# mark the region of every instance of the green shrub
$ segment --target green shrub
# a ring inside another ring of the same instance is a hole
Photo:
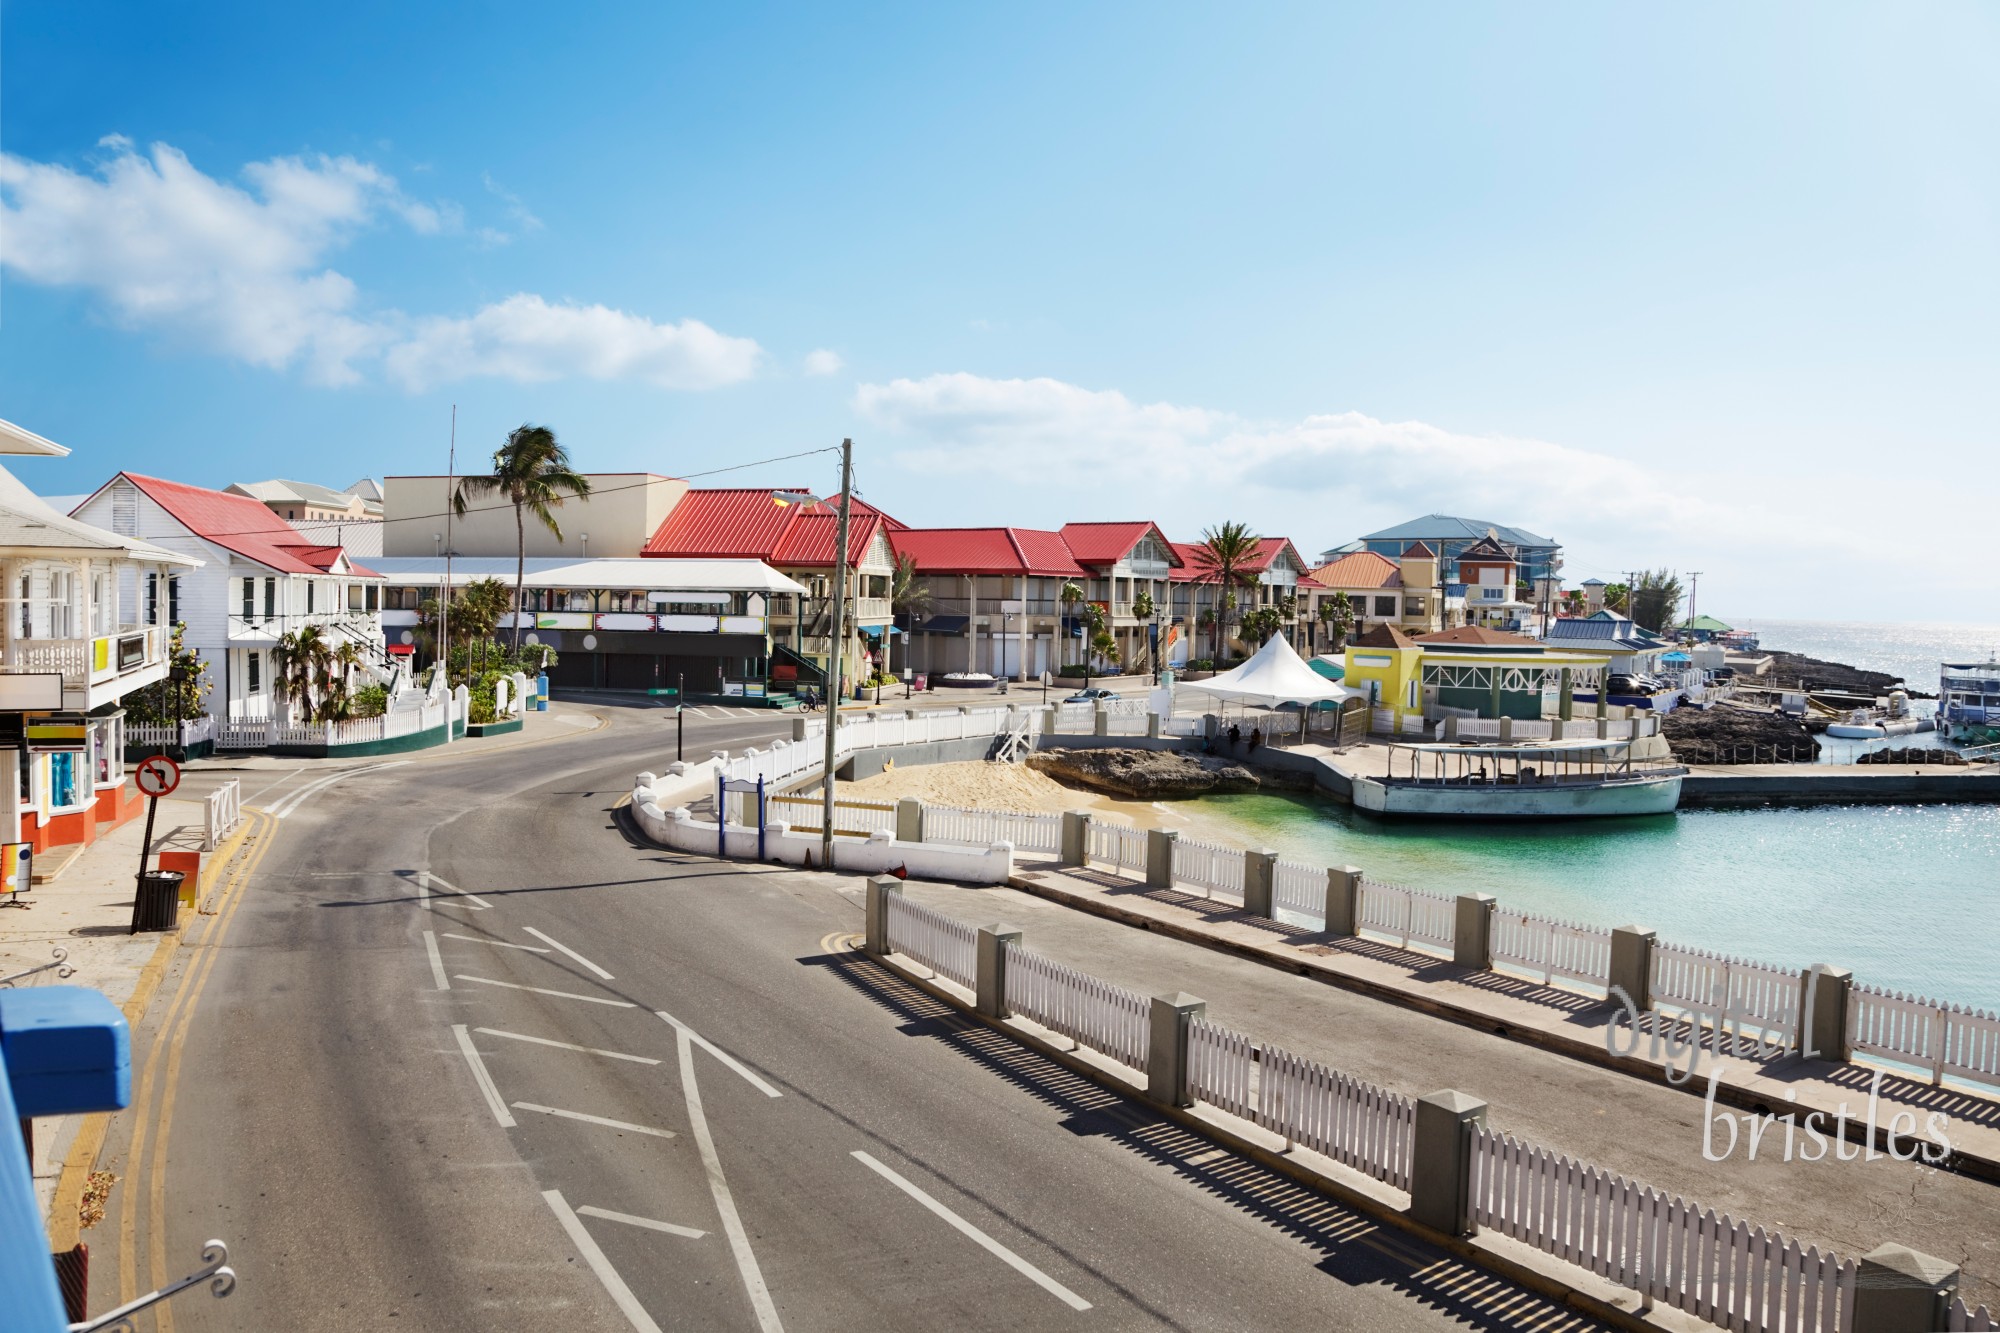
[[[353,718],[364,718],[380,716],[386,712],[388,701],[386,689],[383,685],[370,685],[354,692],[348,699],[348,717]]]

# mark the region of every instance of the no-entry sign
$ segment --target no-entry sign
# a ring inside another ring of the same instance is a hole
[[[180,769],[174,761],[165,756],[152,756],[142,761],[137,767],[135,774],[135,784],[141,793],[150,797],[157,798],[171,794],[177,787],[180,780]]]

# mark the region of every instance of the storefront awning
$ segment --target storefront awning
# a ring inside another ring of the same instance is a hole
[[[879,639],[886,635],[903,635],[907,636],[907,632],[899,627],[892,625],[886,626],[865,625],[857,627],[859,634],[872,639]]]
[[[963,615],[941,615],[933,617],[921,624],[914,627],[910,632],[921,634],[940,634],[955,635],[964,633],[970,617]]]

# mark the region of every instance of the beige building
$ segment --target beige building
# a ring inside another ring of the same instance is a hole
[[[592,473],[590,496],[566,498],[554,512],[564,537],[559,539],[530,514],[524,526],[527,557],[637,558],[689,488],[684,480],[648,473]],[[385,557],[434,557],[444,553],[448,525],[452,552],[469,556],[514,556],[517,552],[516,510],[502,494],[469,499],[465,515],[448,515],[454,479],[439,475],[388,476],[384,481],[382,550]]]
[[[312,483],[286,480],[230,484],[224,492],[253,498],[287,522],[333,520],[371,520],[381,518],[381,505],[378,497],[369,493],[375,485],[372,481],[360,482],[343,492]]]

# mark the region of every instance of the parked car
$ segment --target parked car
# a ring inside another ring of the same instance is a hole
[[[1099,687],[1090,687],[1079,691],[1066,698],[1063,702],[1068,703],[1094,703],[1099,700],[1113,699],[1117,697],[1115,692]]]

